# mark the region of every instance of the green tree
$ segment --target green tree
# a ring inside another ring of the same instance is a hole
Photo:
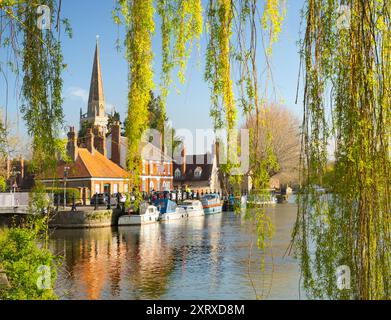
[[[107,127],[107,132],[109,135],[112,131],[112,129],[113,125],[117,122],[120,122],[120,115],[117,111],[113,112],[115,113],[109,114],[108,118]]]

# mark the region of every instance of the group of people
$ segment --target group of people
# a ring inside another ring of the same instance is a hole
[[[157,191],[153,190],[149,193],[143,192],[142,195],[144,200],[152,203],[157,200],[160,199],[168,199],[174,201],[191,200],[200,199],[204,194],[208,194],[213,192],[205,192],[201,191],[201,194],[198,190],[197,192],[187,187],[181,190],[167,191]]]

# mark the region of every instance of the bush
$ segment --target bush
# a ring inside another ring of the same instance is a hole
[[[0,192],[5,192],[7,188],[7,186],[6,179],[2,176],[0,176]]]
[[[58,198],[60,199],[60,203],[63,203],[64,193],[64,189],[62,188],[46,188],[46,192],[50,194],[54,194],[54,204],[57,204]],[[79,189],[75,188],[67,188],[66,191],[66,197],[67,203],[71,203],[73,199],[73,196],[77,201],[80,197],[80,193]]]
[[[37,241],[37,235],[35,231],[30,229],[13,228],[0,234],[0,263],[6,274],[12,288],[0,289],[0,299],[11,300],[52,300],[58,298],[53,290],[57,274],[56,271],[57,267],[57,263],[55,258],[50,251],[40,247]],[[42,266],[48,267],[50,271],[48,279],[50,279],[49,284],[50,289],[43,289],[36,285],[42,275],[39,272],[39,268]]]

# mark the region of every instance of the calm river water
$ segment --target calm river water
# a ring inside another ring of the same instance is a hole
[[[275,233],[271,247],[265,254],[265,268],[261,270],[261,254],[256,246],[256,234],[252,225],[238,214],[226,213],[181,221],[149,225],[140,227],[127,227],[84,230],[56,230],[51,233],[51,249],[64,257],[62,268],[59,275],[57,292],[62,299],[255,299],[255,292],[265,299],[299,299],[299,270],[298,261],[291,256],[285,256],[291,237],[291,233],[296,217],[296,204],[284,204],[269,208],[268,213],[275,227]]]

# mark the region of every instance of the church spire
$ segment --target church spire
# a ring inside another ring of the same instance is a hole
[[[93,66],[90,88],[88,104],[88,118],[99,117],[105,117],[105,102],[103,90],[103,84],[101,71],[99,51],[99,36],[97,36],[96,41],[96,45]]]

